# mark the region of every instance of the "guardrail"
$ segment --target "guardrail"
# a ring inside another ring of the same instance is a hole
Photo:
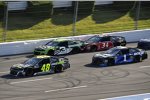
[[[0,43],[0,56],[12,55],[17,54],[29,53],[33,52],[34,48],[41,45],[45,44],[51,40],[53,39],[57,39],[55,38],[50,38],[48,39],[33,40],[23,41],[10,42]],[[146,29],[144,30],[139,30],[129,31],[117,32],[109,33],[105,33],[105,35],[112,35],[121,36],[125,37],[127,42],[135,42],[140,40],[141,39],[146,38],[150,38],[150,29]],[[89,37],[95,35],[93,34],[91,35],[85,35],[77,36],[63,37],[60,38],[67,38],[78,39],[83,40]]]
[[[136,42],[140,40],[141,39],[150,38],[150,29],[147,29],[143,30],[139,30],[129,31],[117,32],[109,33],[105,33],[108,35],[112,35],[121,36],[125,37],[127,42]]]

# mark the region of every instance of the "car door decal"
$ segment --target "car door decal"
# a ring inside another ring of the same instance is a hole
[[[51,67],[49,63],[47,64],[43,64],[42,68],[41,66],[41,71],[44,72],[50,71],[50,67]]]
[[[60,47],[58,51],[57,49],[54,53],[54,55],[66,54],[70,52],[72,49],[73,48]]]
[[[122,61],[126,62],[127,60],[127,55],[122,56],[124,57],[124,60]]]

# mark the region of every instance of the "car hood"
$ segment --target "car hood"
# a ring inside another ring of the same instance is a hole
[[[108,54],[104,53],[105,54],[97,53],[99,54],[95,54],[94,57],[100,57],[105,58],[114,56],[112,54]]]
[[[57,47],[52,46],[49,46],[43,45],[38,47],[37,46],[36,50],[42,50],[51,49],[53,50]]]
[[[32,67],[34,65],[24,64],[16,64],[11,67],[13,68],[21,68],[19,69],[23,68]]]

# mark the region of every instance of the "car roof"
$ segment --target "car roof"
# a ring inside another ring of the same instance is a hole
[[[113,35],[107,35],[104,34],[100,35],[95,35],[95,36],[100,37],[121,37],[123,36]],[[94,36],[93,36],[93,37],[94,37]]]
[[[52,56],[44,55],[37,55],[39,56],[35,56],[35,58],[42,58],[40,59],[46,58],[50,58]]]
[[[59,42],[68,41],[72,39],[67,39],[61,38],[59,39],[53,40]]]
[[[117,49],[128,49],[128,47],[122,46],[116,46]]]

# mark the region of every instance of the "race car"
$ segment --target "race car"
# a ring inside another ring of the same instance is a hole
[[[126,45],[126,41],[124,37],[118,36],[102,36],[96,35],[92,37],[85,41],[87,43],[86,50],[89,51],[94,51],[92,52],[96,51],[101,50],[106,50],[116,46],[125,46]]]
[[[35,55],[62,55],[67,54],[78,53],[84,51],[85,46],[83,45],[85,45],[83,41],[78,40],[64,39],[57,39],[49,42],[45,45],[40,46],[36,48],[35,47],[34,54]]]
[[[31,76],[39,74],[52,73],[57,73],[61,72],[66,69],[69,68],[70,68],[69,60],[67,58],[63,57],[58,57],[52,56],[43,55],[39,56],[33,57],[20,64],[16,64],[11,67],[10,70],[10,74],[14,76]]]
[[[116,46],[118,47],[114,47],[110,49],[103,53],[98,53],[93,56],[92,60],[92,64],[93,64],[101,66],[106,66],[118,64],[128,63],[135,62],[140,62],[148,57],[147,52],[141,49],[136,48],[132,48],[121,46]]]
[[[150,50],[150,38],[148,39],[142,39],[138,42],[137,47],[141,49],[148,50]]]

